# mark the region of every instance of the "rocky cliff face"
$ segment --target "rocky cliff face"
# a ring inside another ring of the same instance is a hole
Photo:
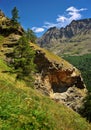
[[[60,102],[65,104],[69,107],[76,111],[78,110],[78,109],[82,104],[82,100],[86,94],[86,87],[81,76],[81,73],[73,66],[64,60],[62,59],[58,60],[60,61],[54,60],[52,59],[47,57],[46,53],[41,50],[36,50],[36,54],[35,61],[36,64],[38,69],[38,73],[36,73],[35,79],[35,88],[39,90],[44,94],[50,96],[50,98],[51,98],[57,102]]]
[[[61,102],[65,104],[74,110],[77,111],[79,107],[82,103],[82,100],[86,93],[86,88],[82,79],[81,74],[74,66],[67,62],[63,59],[41,48],[36,45],[31,43],[30,45],[35,49],[36,53],[35,57],[35,61],[34,61],[37,67],[38,72],[34,75],[35,79],[35,88],[42,92],[44,94],[50,96],[50,98],[51,98],[57,102]],[[20,38],[24,31],[23,30],[20,26],[22,33],[20,33],[21,31],[17,28],[14,27],[15,31],[8,31],[7,27],[13,28],[12,24],[10,24],[10,19],[7,19],[3,13],[1,11],[0,13],[0,26],[2,29],[2,31],[0,31],[0,36],[3,36],[1,45],[0,46],[0,56],[4,57],[6,61],[10,62],[11,58],[9,58],[12,53],[13,47],[17,45],[17,40]],[[6,32],[3,31],[6,29]],[[8,23],[9,25],[9,26],[7,25]],[[57,29],[55,28],[54,28],[55,30]],[[9,35],[6,35],[7,34]]]
[[[91,19],[82,19],[84,20],[80,20],[76,21],[74,20],[68,25],[64,28],[61,28],[59,29],[55,27],[48,29],[48,30],[42,37],[37,40],[37,43],[41,46],[46,48],[52,51],[57,54],[61,54],[69,52],[69,50],[72,51],[70,48],[73,48],[71,49],[76,50],[75,45],[76,44],[77,44],[78,50],[82,48],[84,51],[84,53],[86,48],[87,48],[86,53],[89,53],[89,51],[88,51],[90,46],[91,46],[90,42],[91,40]],[[78,43],[84,43],[82,44],[78,45],[80,44]]]

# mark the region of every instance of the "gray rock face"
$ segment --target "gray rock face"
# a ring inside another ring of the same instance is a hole
[[[49,29],[48,30],[42,37],[37,40],[38,44],[42,45],[40,46],[45,46],[49,44],[52,44],[54,41],[56,45],[57,42],[60,43],[67,41],[73,37],[79,34],[79,35],[89,33],[91,30],[91,18],[89,19],[85,19],[76,21],[74,20],[68,25],[64,28],[61,28],[59,29],[55,27],[53,27]]]
[[[54,100],[58,102],[61,102],[68,106],[70,108],[71,108],[77,112],[79,108],[80,108],[82,104],[83,96],[79,90],[78,92],[78,89],[74,86],[69,88],[68,89],[66,92],[60,93],[54,93],[53,96]]]

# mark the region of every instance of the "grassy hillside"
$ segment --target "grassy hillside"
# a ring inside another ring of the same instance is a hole
[[[82,75],[82,76],[89,91],[91,91],[91,54],[84,54],[86,55],[78,56],[64,56],[64,59],[68,60],[69,62],[75,66],[81,71]]]
[[[15,81],[15,76],[11,74],[4,72],[7,71],[11,68],[8,68],[6,64],[4,63],[2,59],[0,59],[0,130],[90,130],[90,127],[88,123],[76,113],[62,104],[56,103],[48,98],[48,97],[43,96],[41,93],[35,90],[30,87],[26,86],[26,84],[22,81]]]

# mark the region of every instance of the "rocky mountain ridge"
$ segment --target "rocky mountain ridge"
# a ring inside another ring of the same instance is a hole
[[[68,24],[65,28],[61,28],[59,29],[55,27],[48,29],[42,37],[37,40],[37,43],[42,47],[44,47],[52,51],[57,54],[65,54],[71,52],[72,54],[72,50],[77,48],[78,50],[80,49],[81,51],[81,48],[84,49],[85,54],[86,53],[91,53],[91,50],[88,49],[91,47],[90,41],[91,39],[90,34],[91,36],[91,18],[87,19],[84,19],[75,21],[74,19],[69,25]],[[70,49],[71,48],[73,49]]]

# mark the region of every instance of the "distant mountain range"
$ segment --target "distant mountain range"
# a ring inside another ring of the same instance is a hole
[[[41,45],[39,46],[46,48],[59,55],[81,55],[91,53],[91,18],[87,19],[84,19],[75,21],[74,19],[69,25],[67,25],[64,29],[63,27],[59,29],[55,27],[53,27],[47,30],[43,36],[37,40],[37,43]]]

